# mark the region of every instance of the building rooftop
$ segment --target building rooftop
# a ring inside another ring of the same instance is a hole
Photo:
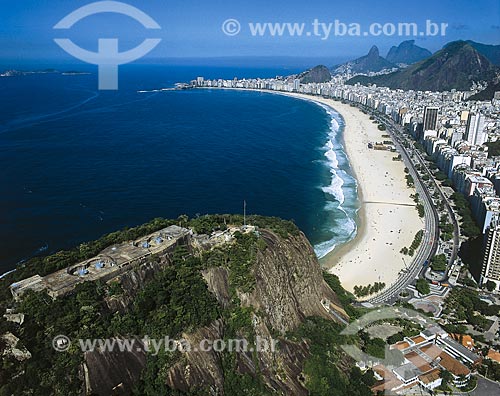
[[[476,354],[457,342],[450,337],[446,337],[439,340],[445,347],[445,348],[448,347],[456,351],[465,358],[473,362],[480,360],[480,357]]]
[[[412,379],[416,379],[418,376],[422,374],[422,373],[419,368],[414,365],[412,362],[405,364],[393,370],[396,375],[405,382],[411,381]]]
[[[410,346],[408,342],[404,341],[400,341],[393,345],[392,346],[394,350],[394,348],[399,350],[401,350],[399,351],[406,349]]]
[[[440,377],[441,371],[438,367],[426,373],[419,376],[420,381],[426,385],[435,381],[439,379]]]
[[[451,373],[456,376],[466,376],[470,374],[470,370],[464,365],[444,351],[440,356],[439,365]]]
[[[179,239],[189,234],[190,230],[173,225],[153,233],[136,241],[131,241],[107,247],[97,256],[52,273],[42,278],[38,275],[13,283],[10,287],[14,297],[18,298],[27,290],[41,291],[45,289],[53,297],[61,296],[73,290],[76,285],[85,281],[94,281],[98,279],[108,280],[120,274],[131,263],[136,262],[150,255],[164,251],[174,246]]]
[[[497,362],[500,363],[500,352],[497,351],[492,349],[489,349],[487,356],[487,358],[488,358]]]
[[[378,365],[373,367],[373,369],[379,376],[383,378],[381,381],[379,381],[371,388],[374,393],[380,391],[382,392],[386,390],[390,390],[401,387],[403,384],[394,374],[393,372],[382,365]]]
[[[425,338],[419,335],[411,338],[410,339],[417,345],[423,342],[427,341]]]
[[[416,352],[413,351],[409,353],[404,355],[404,356],[408,361],[412,363],[423,373],[425,373],[432,370],[433,368],[425,359]]]
[[[483,176],[471,175],[467,178],[473,183],[483,183],[488,185],[492,185],[493,184],[490,180]]]
[[[474,348],[475,344],[473,339],[470,335],[456,334],[450,334],[450,335],[454,340],[458,342],[463,346],[470,350],[470,349]]]
[[[431,344],[420,348],[421,352],[422,352],[428,357],[432,360],[434,360],[440,356],[443,352],[443,350],[434,344]]]

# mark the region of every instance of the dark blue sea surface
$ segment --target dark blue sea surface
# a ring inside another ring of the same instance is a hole
[[[321,256],[338,244],[349,240],[355,231],[355,213],[357,209],[356,186],[342,147],[342,120],[337,113],[309,102],[274,94],[226,90],[199,90],[140,93],[136,91],[168,87],[179,81],[188,81],[199,75],[224,78],[270,76],[289,74],[291,70],[203,68],[159,65],[153,66],[138,65],[122,68],[120,74],[120,90],[116,92],[97,92],[96,74],[69,76],[58,74],[38,74],[0,79],[0,273],[12,269],[18,262],[42,251],[48,253],[71,247],[124,227],[137,225],[156,217],[175,218],[182,214],[240,213],[245,199],[248,213],[278,216],[295,221],[307,235]]]

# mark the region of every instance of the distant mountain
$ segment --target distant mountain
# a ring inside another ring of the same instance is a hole
[[[431,56],[433,54],[428,50],[418,46],[414,44],[416,40],[408,40],[403,42],[397,46],[393,46],[389,51],[386,60],[394,64],[404,64],[409,65],[415,63]]]
[[[318,65],[298,75],[297,78],[301,80],[299,81],[304,84],[309,83],[322,83],[330,81],[332,77],[330,71],[326,66],[322,65]]]
[[[334,73],[343,73],[349,71],[349,70],[354,73],[361,73],[378,72],[385,69],[391,69],[398,66],[396,66],[379,55],[379,51],[376,46],[372,46],[368,54],[352,61],[347,62],[341,65],[337,66],[333,68]]]
[[[468,43],[464,41],[456,41],[448,44],[432,56],[405,69],[392,73],[375,77],[357,76],[346,82],[350,84],[360,83],[364,85],[375,84],[393,89],[442,91],[454,89],[461,90],[469,90],[474,82],[481,81],[492,81],[499,69],[492,64],[486,57],[482,55]]]
[[[467,43],[468,43],[484,56],[492,63],[495,65],[500,66],[500,45],[491,45],[479,43],[472,41],[468,40]]]

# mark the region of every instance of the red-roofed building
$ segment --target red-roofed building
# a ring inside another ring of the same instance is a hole
[[[500,363],[500,352],[497,351],[492,349],[489,349],[487,356],[488,359],[495,361],[499,363]]]

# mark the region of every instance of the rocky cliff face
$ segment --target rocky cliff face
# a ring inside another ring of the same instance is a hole
[[[304,395],[308,394],[303,382],[302,373],[305,361],[309,354],[309,346],[306,341],[290,341],[285,334],[296,329],[307,316],[317,316],[341,322],[349,319],[334,293],[325,282],[318,261],[310,244],[301,232],[284,238],[269,230],[259,230],[259,237],[263,242],[256,254],[252,270],[255,281],[253,290],[246,293],[230,284],[230,269],[221,265],[207,268],[201,272],[209,290],[213,293],[222,309],[233,306],[236,297],[240,307],[251,309],[251,324],[244,335],[240,330],[237,335],[267,341],[269,348],[256,353],[246,350],[232,353],[238,373],[260,378],[271,394]],[[166,367],[166,383],[170,388],[185,392],[195,389],[209,390],[212,395],[223,395],[225,376],[223,367],[227,352],[193,350],[184,353],[171,367]],[[145,366],[147,356],[137,353],[119,361],[117,355],[106,353],[86,354],[84,370],[88,390],[102,389],[113,390],[111,394],[126,394]],[[136,290],[164,265],[171,265],[170,258],[166,256],[158,263],[145,265],[121,277],[122,287],[127,290],[121,296],[108,299],[108,306],[116,310],[126,310]],[[225,317],[221,317],[209,325],[190,332],[181,335],[192,346],[199,345],[201,340],[215,341],[226,338],[228,329]],[[279,342],[275,351],[270,349],[274,338]]]
[[[253,294],[242,300],[247,302],[265,314],[266,323],[270,328],[283,334],[297,327],[306,316],[319,316],[332,319],[332,317],[323,306],[321,302],[327,300],[335,304],[338,311],[347,319],[347,315],[339,303],[335,294],[327,285],[323,279],[322,272],[312,247],[302,233],[298,236],[290,236],[286,241],[270,231],[263,231],[262,235],[268,247],[258,255],[255,269],[256,287]]]
[[[89,395],[110,395],[115,396],[130,395],[133,389],[134,383],[139,380],[142,371],[146,363],[146,353],[142,348],[137,348],[130,351],[122,351],[116,350],[112,352],[107,351],[105,352],[97,350],[85,352],[84,357],[84,362],[82,366],[83,379],[84,377],[85,390],[84,394]],[[140,340],[136,340],[138,345],[140,345]]]

